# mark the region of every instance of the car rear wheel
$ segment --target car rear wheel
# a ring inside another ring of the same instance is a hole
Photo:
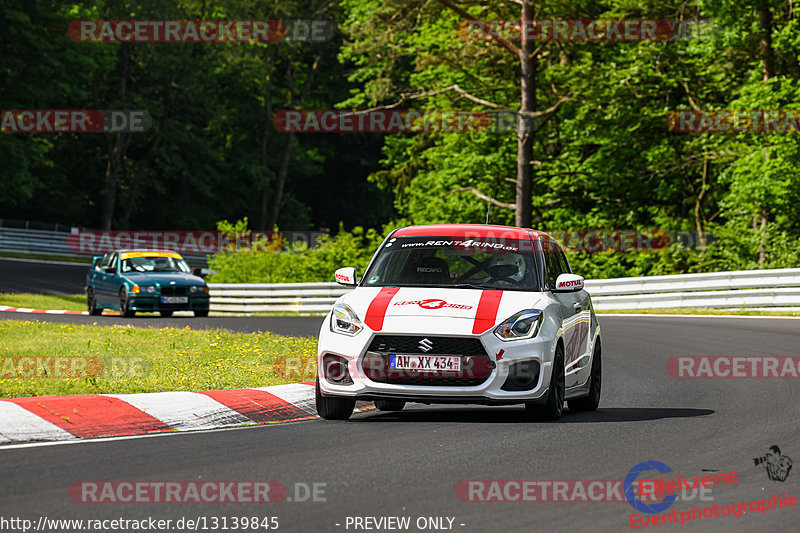
[[[194,312],[194,316],[197,317],[208,317],[209,313],[209,310],[195,310]]]
[[[599,338],[594,349],[590,378],[591,382],[588,396],[567,401],[570,410],[577,411],[594,411],[598,408],[601,393],[602,377],[602,369],[601,348]]]
[[[97,316],[102,314],[102,308],[97,308],[96,301],[93,289],[89,288],[87,291],[87,309],[89,314],[93,316]]]
[[[164,318],[172,317],[173,315],[173,311],[161,311],[159,312],[161,317],[166,317]]]
[[[125,288],[122,288],[119,294],[120,302],[119,309],[120,307],[120,315],[123,317],[134,317],[136,312],[129,308],[129,299],[128,294]]]
[[[379,411],[385,411],[389,412],[394,411],[401,411],[404,407],[406,402],[402,400],[384,399],[378,399],[373,401],[375,406]]]
[[[547,401],[545,404],[525,403],[526,411],[529,418],[536,420],[544,420],[553,421],[557,420],[562,416],[565,396],[565,373],[564,364],[563,347],[559,344],[556,350],[552,369]]]
[[[352,415],[355,405],[355,399],[334,397],[328,396],[329,397],[322,396],[319,383],[319,377],[317,377],[316,384],[316,408],[320,417],[327,420],[346,420]]]

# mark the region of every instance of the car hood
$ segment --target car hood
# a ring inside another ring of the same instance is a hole
[[[168,285],[174,281],[176,286],[183,286],[204,284],[203,278],[185,273],[150,273],[130,272],[122,274],[125,278],[136,284],[150,284],[157,283],[160,285]]]
[[[543,298],[542,293],[532,292],[472,289],[372,287],[359,287],[343,297],[342,302],[348,305],[368,327],[374,330],[409,331],[426,329],[435,321],[438,327],[447,328],[447,333],[464,334],[478,334],[486,331],[519,311],[534,308]],[[440,319],[447,319],[448,325],[443,324]]]

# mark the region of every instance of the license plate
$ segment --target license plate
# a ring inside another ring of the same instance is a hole
[[[461,357],[457,356],[431,356],[390,354],[389,365],[391,369],[403,370],[432,371],[460,372],[461,368]]]
[[[161,296],[161,303],[171,304],[175,304],[188,303],[188,297],[184,296]]]

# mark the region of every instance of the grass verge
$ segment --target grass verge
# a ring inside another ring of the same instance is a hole
[[[22,293],[0,293],[0,305],[15,307],[39,309],[63,310],[86,311],[86,296],[82,294],[68,295],[49,295]]]
[[[785,311],[777,310],[773,311],[728,309],[690,308],[662,309],[654,308],[649,309],[625,310],[596,310],[597,315],[608,314],[654,314],[652,315],[665,314],[700,315],[719,315],[742,316],[800,316],[800,311]]]
[[[225,330],[164,329],[45,323],[8,320],[0,322],[0,399],[28,396],[230,389],[266,386],[314,380],[316,368],[316,339],[285,337],[269,333],[236,333]]]

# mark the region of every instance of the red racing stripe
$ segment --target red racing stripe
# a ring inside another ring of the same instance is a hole
[[[55,396],[43,397],[18,398],[9,400],[36,415],[52,423],[77,437],[84,438],[140,434],[154,432],[172,431],[172,428],[152,416],[117,398],[98,395],[74,395],[59,397]]]
[[[257,423],[266,423],[293,420],[310,417],[308,412],[268,392],[254,389],[240,389],[238,390],[221,390],[199,391],[200,394],[206,395],[229,408],[234,410]]]
[[[378,294],[372,301],[369,306],[364,321],[366,325],[376,332],[382,329],[386,311],[392,299],[399,290],[399,287],[383,287]]]
[[[499,306],[503,292],[502,290],[483,290],[478,305],[472,331],[473,334],[481,334],[493,326],[495,322]]]

